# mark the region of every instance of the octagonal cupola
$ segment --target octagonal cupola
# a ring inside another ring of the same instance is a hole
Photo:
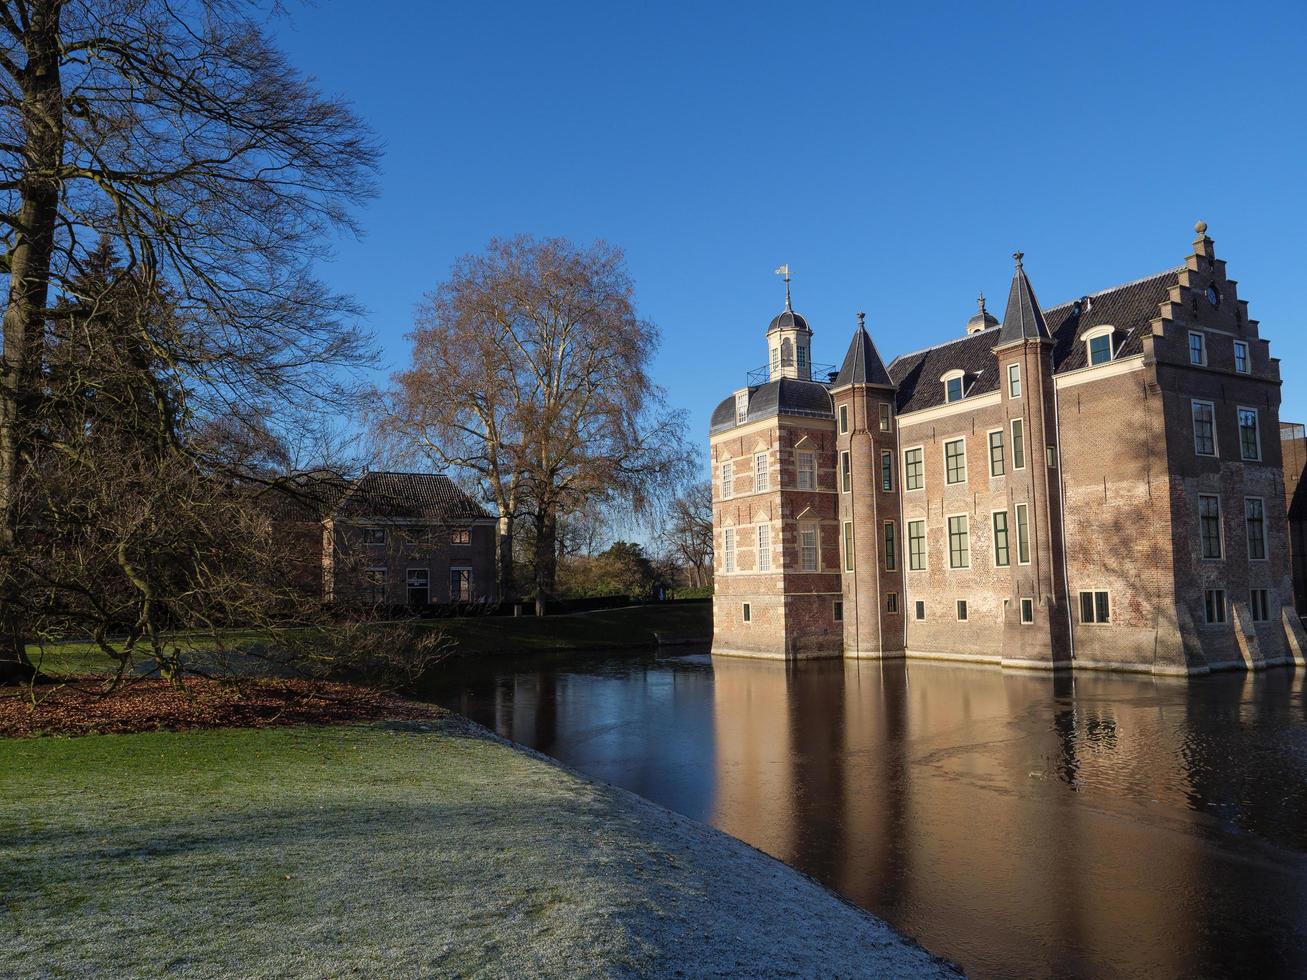
[[[789,268],[787,264],[777,268],[776,273],[784,277],[786,288],[785,309],[770,321],[766,334],[769,350],[769,380],[788,378],[811,380],[811,331],[805,318],[792,309]]]

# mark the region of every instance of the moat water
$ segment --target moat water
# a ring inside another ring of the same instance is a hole
[[[482,659],[445,667],[432,699],[583,771],[721,829],[811,875],[976,976],[1307,977],[1307,693],[1302,670],[1225,675],[1182,681],[1111,675],[1065,677],[930,663],[813,662],[796,665],[666,654]]]

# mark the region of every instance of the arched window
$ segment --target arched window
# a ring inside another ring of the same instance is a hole
[[[795,362],[794,344],[793,340],[787,337],[782,340],[781,347],[781,363],[783,367],[793,366]]]
[[[1112,360],[1115,354],[1115,328],[1110,325],[1101,325],[1085,332],[1081,339],[1086,345],[1087,362],[1090,366],[1106,363]]]
[[[946,402],[953,402],[961,400],[965,396],[966,382],[965,373],[959,369],[944,373],[939,380],[944,384]]]

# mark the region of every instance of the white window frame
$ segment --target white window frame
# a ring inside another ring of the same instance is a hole
[[[1236,406],[1236,418],[1240,456],[1242,461],[1252,461],[1261,462],[1263,457],[1260,424],[1260,414],[1258,409],[1248,406]],[[1251,412],[1253,417],[1256,452],[1255,456],[1246,455],[1244,450],[1242,413]]]
[[[884,567],[886,571],[898,571],[899,555],[897,545],[897,531],[896,522],[892,520],[885,520],[882,527],[882,544],[884,548]]]
[[[736,425],[747,423],[749,397],[747,392],[736,394],[735,412],[736,410]]]
[[[1219,494],[1206,494],[1198,493],[1197,522],[1197,528],[1199,532],[1199,547],[1198,552],[1201,561],[1221,561],[1225,559],[1224,546],[1224,512]],[[1203,550],[1203,500],[1214,500],[1216,505],[1218,555],[1204,555]]]
[[[1210,626],[1219,626],[1226,625],[1229,619],[1228,608],[1228,600],[1225,589],[1206,589],[1203,593],[1203,625]],[[1213,601],[1209,601],[1209,597],[1219,596],[1219,606]]]
[[[1259,496],[1246,496],[1244,499],[1245,537],[1248,549],[1248,555],[1249,561],[1265,562],[1269,560],[1269,543],[1267,531],[1267,510],[1264,498]],[[1249,533],[1249,523],[1248,504],[1255,500],[1261,508],[1261,544],[1262,556],[1258,559],[1252,555],[1252,539]]]
[[[915,492],[924,491],[926,484],[925,468],[924,445],[908,447],[903,450],[903,484],[904,492]],[[920,485],[915,487],[909,486],[908,475],[909,471],[908,454],[914,452],[919,453]]]
[[[1010,568],[1012,556],[1012,526],[1011,516],[1006,509],[991,510],[991,548],[993,561],[996,568]],[[1006,561],[1000,562],[997,545],[999,536],[996,520],[998,515],[1003,515],[1005,519],[1003,533],[1006,555]]]
[[[799,547],[800,571],[806,573],[814,573],[820,571],[820,539],[819,526],[814,522],[806,521],[799,524]],[[805,560],[805,549],[804,538],[809,532],[813,537],[811,568]]]
[[[890,403],[881,401],[879,404],[879,427],[880,431],[885,432],[891,431],[891,420],[892,416]]]
[[[968,484],[968,478],[966,437],[963,436],[944,440],[942,444],[942,457],[946,486],[960,486]],[[962,443],[962,479],[955,481],[949,479],[948,454],[948,447],[957,443]]]
[[[925,608],[925,601],[919,599],[914,601],[914,619],[917,621],[923,621],[926,619]]]
[[[731,499],[734,495],[734,460],[728,460],[720,463],[721,495],[723,499]]]
[[[842,599],[837,599],[832,601],[832,618],[834,622],[843,622],[843,609],[844,603]]]
[[[946,548],[948,556],[947,567],[950,571],[963,571],[971,568],[970,527],[969,514],[965,513],[945,514]],[[952,521],[956,518],[961,518],[964,522],[966,541],[966,564],[960,565],[953,565],[953,551],[952,544],[953,534]]]
[[[894,476],[893,472],[894,452],[889,449],[881,449],[880,454],[880,467],[878,475],[878,481],[882,492],[894,492]]]
[[[841,493],[850,493],[852,488],[851,469],[851,456],[850,451],[845,450],[840,452],[839,461],[839,480]]]
[[[1085,348],[1087,366],[1097,366],[1110,363],[1115,359],[1116,354],[1115,333],[1115,327],[1111,325],[1100,325],[1086,332],[1082,337]],[[1105,361],[1094,363],[1092,349],[1092,342],[1106,336],[1108,340],[1108,357]]]
[[[907,571],[926,571],[929,565],[928,532],[927,520],[918,518],[906,521],[905,546],[908,562]],[[913,567],[912,539],[912,525],[920,525],[921,531],[921,550],[920,554],[921,562],[920,567]]]
[[[1026,468],[1027,450],[1025,439],[1024,416],[1017,416],[1008,421],[1011,467],[1013,471],[1022,471]],[[1017,465],[1017,448],[1020,443],[1020,465]],[[1017,432],[1020,428],[1020,436],[1018,439]]]
[[[1186,342],[1187,362],[1190,366],[1208,366],[1208,354],[1205,335],[1202,331],[1188,331]],[[1196,337],[1199,341],[1199,352],[1201,356],[1201,360],[1197,361],[1193,360],[1193,350],[1192,341]]]
[[[1110,589],[1083,589],[1078,591],[1077,602],[1077,619],[1080,624],[1090,626],[1096,626],[1111,625],[1113,621],[1112,614],[1113,603]],[[1098,618],[1098,595],[1103,595],[1107,597],[1107,618]],[[1092,612],[1092,618],[1084,619],[1084,598],[1089,595]]]
[[[1022,397],[1022,390],[1021,367],[1019,362],[1013,362],[1008,365],[1007,373],[1008,383],[1008,398],[1013,399]]]
[[[940,376],[940,381],[944,387],[945,403],[952,404],[965,399],[966,395],[966,376],[964,371],[955,369]],[[957,398],[950,398],[949,393],[949,386],[952,381],[958,381],[958,389],[959,393]]]
[[[886,592],[886,615],[900,615],[899,602],[899,594],[895,591]]]
[[[362,543],[366,546],[381,546],[387,544],[388,540],[388,533],[386,527],[364,527],[362,530]],[[379,540],[368,540],[369,535],[380,535]]]
[[[425,575],[425,586],[427,593],[427,605],[432,604],[431,582],[430,567],[415,566],[405,568],[405,603],[407,604],[409,600],[409,591],[415,587],[412,583],[412,577],[415,572],[419,572]]]
[[[1214,401],[1203,399],[1191,399],[1191,428],[1195,455],[1204,458],[1219,458],[1219,434],[1217,429],[1215,405]],[[1201,452],[1198,447],[1196,410],[1199,405],[1207,407],[1211,413],[1211,430],[1213,451],[1209,453]]]
[[[471,528],[456,528],[451,530],[450,535],[450,542],[451,546],[465,547],[471,544]]]
[[[967,599],[957,599],[955,602],[955,613],[957,621],[961,622],[965,622],[969,621],[969,607]]]
[[[843,567],[845,572],[851,572],[855,570],[854,563],[854,554],[855,546],[852,521],[843,521],[841,528],[841,549],[843,556]]]
[[[736,569],[736,550],[735,527],[723,528],[723,574],[734,574]]]
[[[849,423],[849,408],[848,404],[843,404],[839,406],[839,430],[840,434],[847,434],[850,428]]]
[[[751,602],[747,601],[741,602],[741,612],[742,622],[746,625],[751,625],[752,621],[751,612]]]
[[[1247,374],[1251,374],[1251,369],[1250,348],[1246,341],[1233,341],[1235,369],[1237,373]],[[1242,352],[1243,367],[1239,367],[1240,357],[1240,352]]]
[[[1007,443],[1005,430],[1002,426],[994,429],[987,430],[986,435],[989,474],[991,478],[999,478],[1006,475],[1007,461]],[[999,449],[1002,457],[1001,461],[1004,469],[1002,473],[996,473],[994,465],[994,447],[992,438],[997,433],[1000,437]]]
[[[1017,562],[1018,566],[1030,565],[1032,560],[1031,556],[1029,510],[1028,503],[1014,503],[1014,525]],[[1025,559],[1022,561],[1022,536],[1021,529],[1025,526]]]
[[[769,454],[764,452],[753,454],[754,486],[755,492],[765,492],[770,489],[769,468]]]
[[[808,450],[798,450],[796,454],[796,485],[799,490],[815,490],[817,486],[817,469],[815,452]]]
[[[1021,625],[1033,625],[1034,621],[1034,597],[1019,597],[1019,617]]]
[[[755,539],[757,550],[755,564],[759,573],[770,573],[772,568],[771,529],[770,524],[761,524],[756,526]]]

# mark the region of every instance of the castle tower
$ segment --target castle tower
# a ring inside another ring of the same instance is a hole
[[[1053,341],[1023,265],[1023,252],[1014,253],[1015,267],[1007,306],[993,351],[997,359],[999,383],[1006,421],[1005,434],[1012,463],[1007,489],[1014,519],[1011,534],[1018,555],[1011,563],[1011,590],[1004,612],[1002,657],[1005,665],[1070,666],[1070,641],[1064,566],[1058,437],[1052,359]]]
[[[895,417],[895,388],[859,313],[858,325],[832,389],[836,422],[836,477],[840,526],[840,561],[843,602],[843,648],[845,657],[887,658],[904,655],[905,620],[902,571],[903,555],[897,461],[899,457]]]
[[[786,308],[772,320],[766,332],[769,351],[769,380],[774,381],[780,378],[792,378],[805,381],[811,381],[811,331],[804,317],[794,312],[791,305],[789,265],[785,265],[776,270],[784,275],[786,290]]]

